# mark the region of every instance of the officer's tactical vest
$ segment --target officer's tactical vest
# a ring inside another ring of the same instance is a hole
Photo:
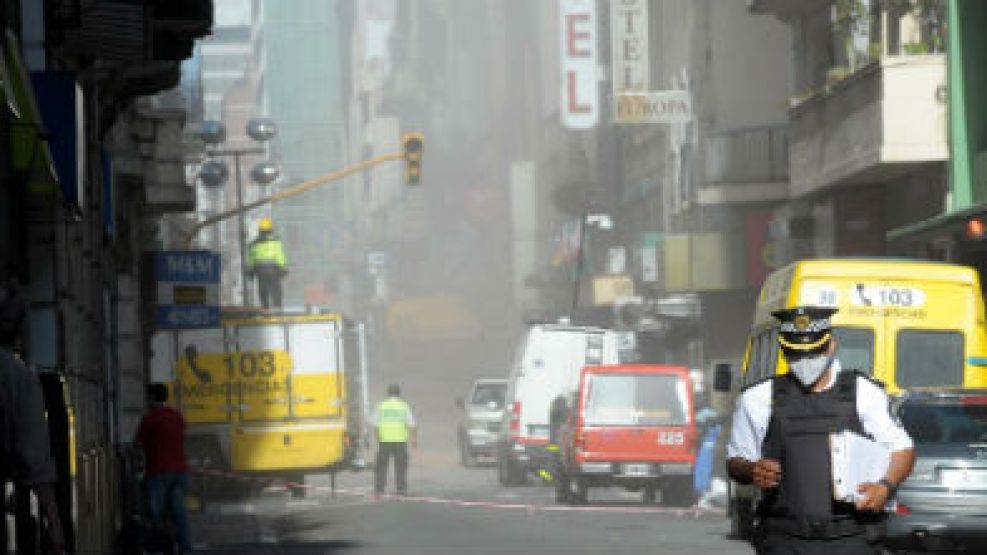
[[[385,443],[404,442],[408,441],[409,434],[407,420],[408,422],[409,406],[404,401],[398,398],[392,397],[381,402],[378,406],[378,424],[377,431],[379,441]]]
[[[782,476],[779,487],[766,493],[758,512],[765,516],[790,517],[831,518],[854,514],[853,505],[832,500],[831,459],[828,436],[832,432],[850,430],[865,435],[856,407],[857,384],[858,372],[842,370],[838,373],[835,385],[827,390],[816,393],[804,391],[794,379],[788,376],[779,376],[772,379],[772,411],[762,449],[763,457],[780,461]]]

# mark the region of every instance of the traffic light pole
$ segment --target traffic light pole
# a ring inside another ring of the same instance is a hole
[[[303,193],[320,186],[340,179],[388,161],[405,159],[406,155],[404,151],[399,151],[386,154],[351,165],[326,175],[306,181],[250,203],[242,204],[236,208],[207,218],[195,224],[188,233],[186,239],[186,248],[190,245],[195,236],[204,228],[240,214],[241,219],[242,214],[255,208]]]
[[[250,306],[250,301],[247,266],[247,246],[246,229],[243,212],[241,211],[238,217],[238,229],[240,253],[240,266],[241,288],[242,298],[244,306]],[[243,207],[243,191],[241,178],[240,155],[239,153],[234,152],[235,180],[237,195],[237,207]]]

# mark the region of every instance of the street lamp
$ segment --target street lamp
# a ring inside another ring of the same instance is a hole
[[[248,155],[261,155],[267,153],[263,147],[227,149],[215,148],[226,141],[226,130],[222,122],[214,121],[203,122],[200,135],[202,139],[211,148],[206,152],[210,159],[202,164],[199,176],[205,186],[216,187],[223,185],[229,177],[229,171],[224,162],[217,158],[232,156],[233,160],[238,210],[244,205],[241,172],[241,157]],[[250,306],[250,299],[247,274],[247,242],[244,215],[241,210],[238,214],[240,266],[243,306]],[[247,123],[246,130],[248,136],[259,143],[263,143],[275,137],[277,133],[277,126],[272,120],[265,118],[253,118]],[[277,179],[280,172],[278,166],[270,161],[262,161],[257,163],[251,171],[251,179],[259,185],[268,185]]]
[[[603,230],[609,230],[613,229],[613,221],[609,214],[605,213],[595,213],[585,212],[580,216],[579,227],[579,240],[577,252],[575,274],[571,309],[574,317],[578,305],[581,283],[581,277],[583,270],[584,247],[586,240],[586,232],[588,226],[593,226]]]

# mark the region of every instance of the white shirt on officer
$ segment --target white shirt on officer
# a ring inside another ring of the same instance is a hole
[[[733,418],[732,432],[727,447],[727,459],[737,457],[753,462],[762,459],[761,448],[766,434],[771,412],[772,390],[772,380],[765,380],[743,392],[738,402]],[[864,377],[858,377],[856,405],[858,414],[864,431],[871,435],[875,441],[890,445],[893,452],[913,448],[913,443],[909,435],[890,415],[888,397],[880,387]],[[837,374],[841,369],[839,360],[833,359],[831,380],[826,389],[832,388],[836,381]]]

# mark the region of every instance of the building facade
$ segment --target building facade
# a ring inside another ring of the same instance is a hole
[[[149,329],[148,315],[140,309],[143,295],[141,252],[161,245],[167,214],[192,210],[195,198],[185,179],[181,138],[186,106],[180,92],[157,94],[179,85],[180,63],[191,55],[193,40],[208,33],[212,23],[211,0],[169,3],[101,3],[90,6],[74,0],[50,0],[46,2],[4,2],[2,14],[4,78],[2,180],[0,261],[5,273],[25,286],[30,302],[24,358],[40,373],[46,394],[54,455],[60,471],[57,492],[70,548],[77,552],[110,552],[123,508],[116,488],[123,481],[120,448],[129,441],[144,405],[144,348]],[[32,552],[33,534],[14,537],[18,552]],[[30,502],[16,511],[18,525],[29,525]]]

